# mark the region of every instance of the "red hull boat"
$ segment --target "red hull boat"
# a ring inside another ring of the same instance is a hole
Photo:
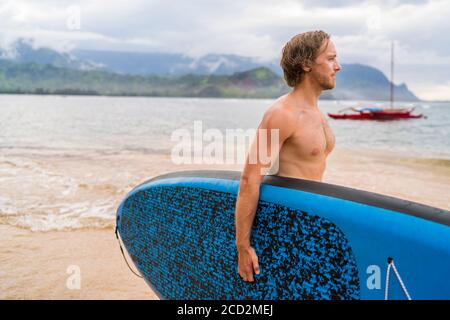
[[[414,108],[394,108],[394,85],[393,81],[394,69],[394,43],[392,43],[391,50],[391,70],[390,93],[390,108],[347,108],[338,112],[337,114],[328,113],[329,116],[334,119],[366,120],[388,120],[411,119],[415,119],[424,117],[423,114],[412,114]],[[349,110],[349,113],[345,113],[343,112]]]
[[[336,114],[328,113],[329,116],[334,119],[364,120],[390,120],[409,119],[413,119],[422,118],[424,114],[412,114],[414,108],[394,109],[368,108],[364,108],[360,109],[350,108],[353,112],[347,113],[342,112],[350,109],[345,109]]]

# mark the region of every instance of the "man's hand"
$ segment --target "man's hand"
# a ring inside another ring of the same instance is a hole
[[[253,272],[259,274],[260,272],[258,258],[255,251],[253,247],[248,247],[246,248],[238,248],[238,272],[244,281],[254,282]]]

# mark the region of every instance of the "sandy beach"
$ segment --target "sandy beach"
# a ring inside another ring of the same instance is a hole
[[[81,219],[83,225],[69,224],[60,226],[59,231],[52,227],[51,221],[43,219],[41,223],[27,224],[27,219],[10,214],[2,214],[0,229],[0,299],[158,299],[143,280],[132,274],[123,260],[114,232],[114,219],[110,216],[100,220],[88,216]],[[35,173],[51,172],[54,177],[61,177],[76,184],[69,192],[64,192],[68,186],[55,180],[53,187],[28,189],[28,197],[39,198],[41,203],[60,203],[64,198],[67,203],[74,203],[94,201],[99,198],[111,199],[109,210],[113,210],[127,192],[134,186],[152,176],[178,170],[197,169],[230,169],[239,170],[239,165],[223,166],[173,165],[168,155],[139,155],[125,154],[105,155],[93,161],[86,155],[63,156],[34,154],[26,160],[22,154],[23,168],[14,162],[14,155],[9,155],[10,166],[15,163],[17,170],[28,170],[31,161],[39,166],[39,170],[33,169]],[[450,183],[450,168],[447,161],[404,158],[384,152],[369,150],[362,152],[337,149],[329,159],[324,181],[330,183],[381,193],[449,210],[448,187]],[[68,271],[69,266],[78,266],[80,271],[80,289],[69,289],[66,284],[71,275]],[[14,192],[14,184],[12,180],[10,185],[2,184],[2,196]],[[40,180],[29,171],[29,183],[39,184]],[[39,215],[40,208],[36,206],[34,214]],[[97,178],[92,178],[93,172]]]
[[[4,225],[0,225],[0,239],[3,244],[0,249],[0,299],[157,299],[156,295],[149,288],[143,280],[132,274],[124,262],[113,229],[99,230],[87,230],[43,232],[38,233],[23,229]],[[79,289],[66,284],[73,273],[72,265],[79,267],[80,275],[80,285]]]

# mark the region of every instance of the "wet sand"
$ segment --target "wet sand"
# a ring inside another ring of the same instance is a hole
[[[143,280],[132,274],[123,260],[113,231],[114,221],[109,210],[116,207],[125,194],[134,186],[152,176],[176,170],[195,169],[237,169],[241,166],[206,166],[190,165],[176,166],[170,162],[170,157],[161,155],[128,155],[124,154],[96,156],[95,161],[90,157],[81,155],[65,156],[35,154],[27,158],[18,154],[26,163],[22,166],[10,159],[13,169],[28,176],[19,181],[11,176],[10,183],[0,186],[1,195],[6,199],[16,196],[17,202],[13,203],[4,200],[3,207],[13,211],[15,207],[17,211],[0,214],[0,299],[158,299]],[[450,202],[448,194],[450,182],[450,167],[447,160],[433,160],[411,159],[384,152],[369,150],[358,152],[347,150],[335,150],[329,160],[324,182],[332,183],[394,196],[450,210]],[[65,202],[73,204],[94,201],[99,198],[112,202],[105,210],[110,213],[101,219],[83,215],[82,225],[70,224],[57,231],[46,219],[42,225],[26,224],[27,219],[16,219],[23,211],[30,210],[37,215],[49,210],[48,204]],[[74,265],[80,267],[81,289],[69,289],[66,285],[68,278],[67,268]],[[40,199],[41,207],[26,202],[14,185],[28,183],[27,196],[36,199]],[[48,186],[40,178],[44,171],[53,178]],[[32,184],[38,184],[40,188],[33,188]],[[39,231],[31,231],[32,225]],[[9,176],[2,175],[7,180]]]
[[[158,299],[142,279],[138,278],[130,272],[124,261],[112,229],[102,230],[88,230],[41,232],[35,232],[10,226],[0,225],[0,241],[2,245],[0,249],[0,299]],[[71,266],[76,266],[80,274],[79,290],[77,283],[70,281],[77,271]]]
[[[393,153],[387,153],[383,151],[367,150],[357,152],[349,150],[337,150],[329,157],[328,166],[324,178],[325,182],[378,193],[412,201],[444,209],[450,211],[450,198],[449,194],[450,182],[450,160],[438,159],[428,159],[410,158]]]

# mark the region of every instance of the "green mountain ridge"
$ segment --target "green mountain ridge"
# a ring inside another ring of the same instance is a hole
[[[184,97],[256,98],[274,98],[287,93],[290,89],[284,82],[282,77],[266,67],[261,67],[242,72],[238,72],[231,75],[195,75],[191,74],[180,76],[150,76],[126,75],[100,70],[82,70],[58,67],[48,64],[26,63],[19,63],[3,59],[0,63],[0,93],[56,94],[71,95],[151,96]],[[364,78],[358,77],[358,71],[351,72],[355,67],[349,68],[350,78],[338,75],[337,88],[331,91],[325,91],[321,98],[326,99],[352,99],[385,100],[389,92],[389,82],[383,74],[375,68],[365,70],[370,67],[359,65],[362,70],[368,72],[369,76]],[[398,99],[412,101],[419,100],[404,86],[396,86],[399,95]]]

